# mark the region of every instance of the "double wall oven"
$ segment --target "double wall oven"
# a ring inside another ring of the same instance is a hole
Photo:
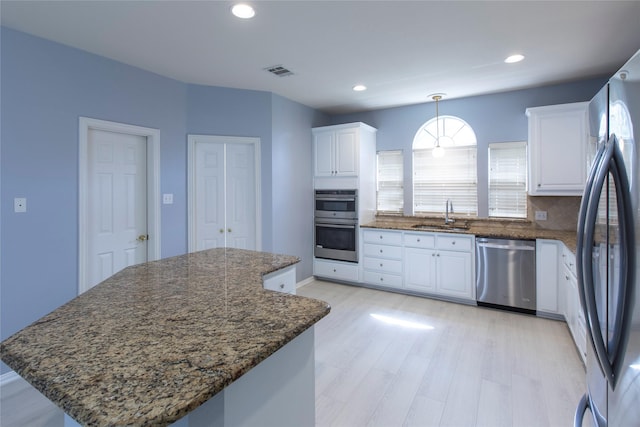
[[[352,262],[358,262],[358,237],[358,205],[357,190],[315,190],[315,244],[314,257],[319,258]]]

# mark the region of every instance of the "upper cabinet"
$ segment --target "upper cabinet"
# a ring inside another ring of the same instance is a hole
[[[315,176],[358,176],[358,129],[354,128],[342,129],[314,132]]]
[[[535,196],[581,196],[584,188],[587,173],[586,156],[588,141],[587,102],[576,103],[530,108],[526,110],[529,121],[528,131],[529,167],[529,194]]]
[[[367,162],[371,160],[375,161],[376,143],[375,136],[377,130],[363,123],[351,123],[349,124],[321,127],[312,129],[314,145],[314,175],[317,181],[323,178],[358,177],[363,173],[370,173]]]

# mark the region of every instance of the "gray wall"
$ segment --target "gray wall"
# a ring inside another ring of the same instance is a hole
[[[476,133],[478,147],[478,214],[482,217],[488,216],[488,144],[498,142],[526,141],[528,125],[525,110],[530,107],[585,101],[589,101],[606,82],[607,78],[603,77],[573,83],[473,97],[439,101],[439,114],[458,116],[467,122]],[[353,114],[338,115],[331,118],[333,124],[362,121],[378,129],[377,136],[377,150],[389,150],[402,149],[404,154],[405,214],[411,214],[412,200],[412,144],[416,131],[427,121],[435,117],[435,103],[430,102],[422,104]]]
[[[80,115],[161,129],[161,191],[174,193],[176,204],[162,206],[163,257],[186,252],[185,178],[186,86],[176,81],[2,27],[1,40],[1,153],[1,190],[2,230],[0,248],[1,338],[3,339],[76,296],[78,285],[78,121]],[[13,212],[13,197],[27,197],[28,213],[18,214]]]
[[[312,109],[274,94],[272,105],[273,120],[272,183],[272,210],[273,252],[295,254],[301,258],[297,271],[297,280],[300,281],[312,276],[313,248],[313,199],[312,154],[310,140],[310,128],[317,126],[322,126],[328,122],[328,117]]]

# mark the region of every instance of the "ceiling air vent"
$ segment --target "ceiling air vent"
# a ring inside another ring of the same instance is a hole
[[[280,77],[284,77],[293,75],[293,72],[286,68],[281,65],[270,66],[264,69],[276,76]]]

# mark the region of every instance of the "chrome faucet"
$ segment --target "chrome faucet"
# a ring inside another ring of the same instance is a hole
[[[445,224],[452,224],[455,222],[455,218],[449,218],[449,214],[453,214],[454,212],[452,203],[450,199],[446,199],[445,214]]]

